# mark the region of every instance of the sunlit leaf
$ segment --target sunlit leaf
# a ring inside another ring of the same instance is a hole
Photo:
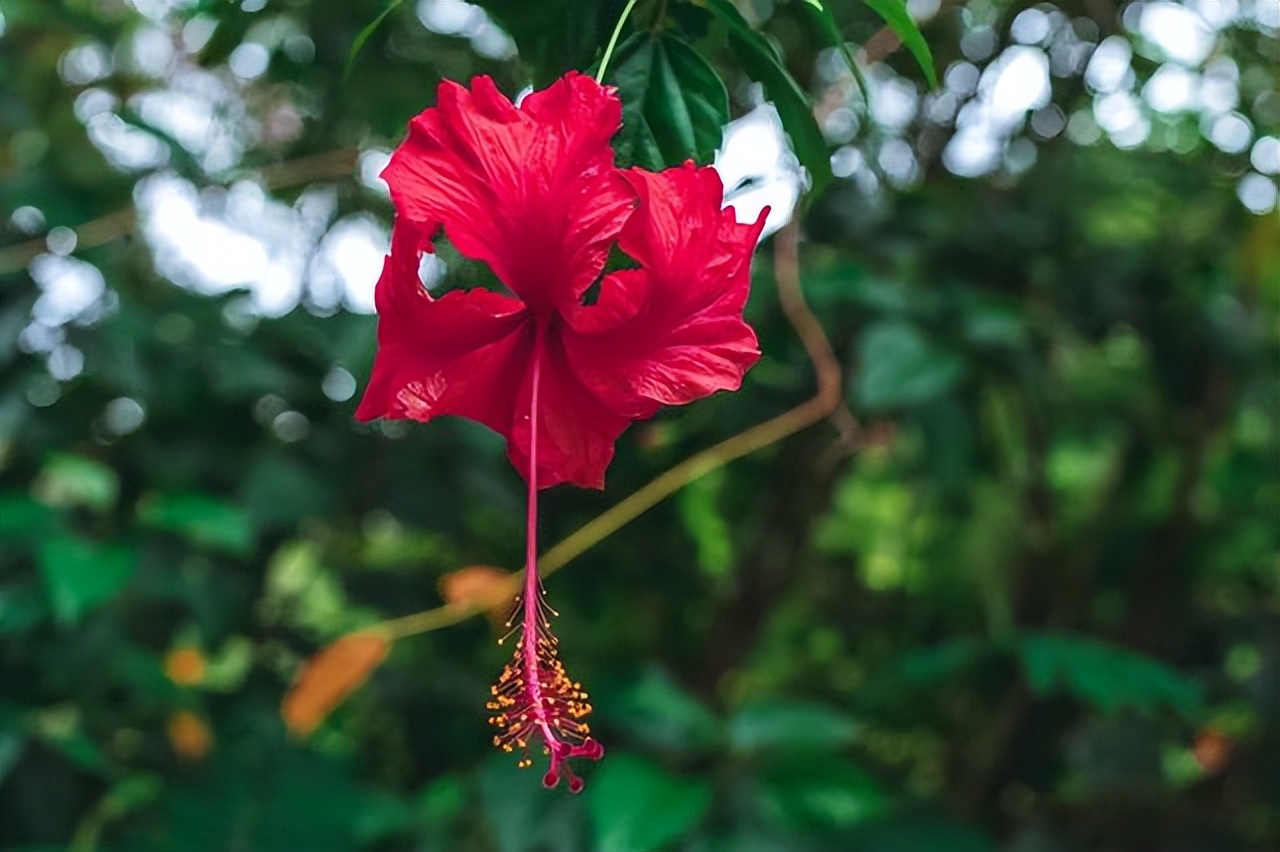
[[[352,693],[366,682],[371,673],[385,660],[391,645],[384,637],[374,633],[363,632],[344,636],[322,649],[306,663],[282,702],[281,713],[288,728],[298,736],[308,737],[328,715]]]
[[[60,454],[52,458],[39,473],[33,485],[32,491],[37,500],[47,506],[58,508],[84,507],[98,511],[104,511],[114,506],[119,490],[118,476],[110,467],[94,459],[72,454]]]

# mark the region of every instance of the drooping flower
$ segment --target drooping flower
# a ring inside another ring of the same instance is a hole
[[[520,630],[515,652],[491,696],[497,745],[526,754],[539,738],[552,761],[543,782],[552,787],[563,775],[575,791],[582,786],[565,761],[572,757],[598,758],[603,752],[581,719],[591,710],[581,687],[564,673],[536,571],[537,490],[561,483],[600,488],[620,434],[632,420],[650,417],[663,405],[686,403],[720,390],[734,390],[759,355],[754,334],[741,318],[748,291],[750,259],[767,212],[751,225],[738,224],[731,209],[721,210],[723,187],[714,170],[687,165],[659,173],[616,169],[609,141],[620,125],[621,106],[613,90],[572,72],[545,90],[531,93],[516,108],[487,77],[476,77],[470,90],[449,81],[440,86],[437,105],[411,120],[408,136],[384,171],[396,213],[391,249],[377,286],[378,354],[357,416],[429,420],[442,415],[462,416],[484,424],[506,437],[509,457],[528,485],[528,535]],[[437,300],[424,288],[418,274],[420,260],[442,230],[460,255],[486,263],[511,295],[480,289],[449,292]],[[604,273],[614,244],[638,266]],[[587,291],[599,288],[589,305]]]

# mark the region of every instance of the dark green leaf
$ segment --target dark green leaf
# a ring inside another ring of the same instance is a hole
[[[719,737],[719,723],[709,709],[678,686],[660,669],[650,668],[621,691],[609,694],[606,700],[597,702],[598,712],[606,714],[611,725],[626,732],[640,742],[662,748],[686,750],[704,748],[714,744]]]
[[[595,834],[594,848],[604,852],[650,852],[669,845],[688,831],[702,819],[710,803],[712,791],[705,780],[687,779],[672,775],[650,761],[629,754],[611,754],[594,774],[585,794]]]
[[[764,87],[767,98],[775,104],[784,127],[789,135],[801,162],[808,170],[813,180],[812,193],[815,197],[831,179],[830,151],[814,116],[811,103],[798,84],[785,68],[765,37],[753,30],[729,0],[706,0],[706,5],[727,27],[730,47],[747,74]]]
[[[963,376],[966,366],[959,354],[932,341],[916,325],[900,320],[885,320],[875,324],[865,331],[859,343],[859,366],[853,380],[854,395],[858,404],[866,411],[881,411],[897,407],[914,405],[936,398],[953,388]]]
[[[57,621],[66,624],[74,622],[85,612],[115,595],[128,582],[136,567],[135,553],[123,545],[107,545],[76,537],[58,536],[42,543],[39,554],[39,564]]]
[[[761,774],[761,808],[764,816],[781,828],[794,831],[818,829],[844,829],[883,814],[889,802],[878,785],[863,769],[844,759],[831,754],[782,758],[766,766]]]
[[[867,6],[879,15],[913,55],[923,71],[931,87],[936,88],[938,84],[931,51],[907,9],[903,0],[865,0]]]
[[[755,751],[765,749],[827,749],[840,747],[852,741],[856,728],[854,720],[838,710],[820,704],[782,700],[748,704],[734,714],[728,722],[728,740],[733,748],[742,751]]]
[[[624,110],[623,128],[617,139],[622,161],[657,170],[690,159],[703,163],[710,162],[720,141],[721,131],[729,119],[727,92],[715,69],[684,42],[668,34],[639,34],[621,47],[615,77]]]
[[[0,587],[0,635],[22,632],[37,624],[47,614],[47,607],[36,586],[23,584]]]
[[[403,4],[404,0],[391,0],[383,11],[376,16],[372,21],[359,32],[353,42],[344,65],[342,77],[344,81],[349,78],[355,60],[367,41],[393,11]]]
[[[1196,717],[1204,704],[1199,685],[1182,674],[1157,660],[1100,640],[1064,633],[1042,633],[1024,636],[1016,645],[1032,689],[1040,695],[1061,688],[1108,713],[1127,707],[1144,714],[1153,714],[1166,706],[1186,718]]]

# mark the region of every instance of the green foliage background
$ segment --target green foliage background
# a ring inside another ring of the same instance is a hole
[[[168,147],[166,169],[202,188],[259,181],[288,204],[316,185],[335,192],[336,217],[391,214],[385,198],[356,179],[354,150],[389,149],[441,79],[491,73],[508,94],[596,62],[624,3],[614,0],[480,1],[516,41],[518,58],[483,59],[461,38],[429,32],[406,3],[367,30],[384,5],[333,0],[0,0],[0,729],[0,849],[157,850],[900,850],[1269,850],[1280,844],[1279,338],[1280,234],[1275,213],[1251,216],[1233,190],[1249,159],[1210,146],[1191,114],[1161,119],[1148,142],[1128,149],[1034,136],[1035,164],[973,180],[951,176],[936,158],[949,129],[919,124],[920,179],[870,192],[853,179],[833,179],[811,104],[830,92],[815,68],[834,28],[855,47],[872,43],[892,2],[641,2],[611,68],[628,110],[619,156],[652,165],[712,155],[719,121],[742,111],[748,76],[766,84],[819,188],[804,216],[801,283],[848,371],[848,402],[864,427],[852,454],[825,423],[703,479],[592,549],[549,582],[567,667],[591,689],[605,755],[579,797],[548,791],[491,747],[482,703],[504,656],[483,618],[399,642],[387,663],[304,744],[286,734],[278,705],[300,662],[346,631],[439,604],[437,578],[469,564],[520,565],[523,491],[496,438],[470,423],[356,425],[338,367],[363,382],[374,352],[374,319],[311,300],[281,318],[251,316],[241,295],[200,296],[161,277],[128,212],[141,171],[113,166],[91,142],[75,105],[89,87],[115,95],[121,122]],[[545,497],[541,536],[550,545],[679,460],[811,397],[812,369],[776,301],[771,243],[759,253],[749,314],[766,354],[741,391],[664,414],[624,435],[604,493],[554,490]],[[226,62],[247,41],[268,47],[267,73],[239,85],[250,139],[237,161],[214,171],[130,106],[130,97],[167,83],[128,61],[137,33],[158,26],[179,44],[195,19],[210,37],[177,60],[233,80]],[[84,368],[61,382],[25,330],[40,292],[27,269],[48,229],[84,225],[74,254],[103,274],[114,306],[63,330]],[[1243,110],[1259,134],[1278,135],[1275,32],[1229,27],[1218,49],[1238,66]],[[1003,41],[1025,2],[946,2],[922,32],[940,73],[961,60],[961,38],[979,23]],[[207,721],[213,742],[203,759],[180,759],[165,730],[182,709]],[[1124,3],[1056,2],[1097,38],[1116,33]],[[210,660],[200,684],[179,687],[163,673],[167,652],[198,646]],[[112,60],[99,80],[70,82],[66,53],[91,43]],[[1090,104],[1079,74],[1054,79],[1053,102],[1068,116]],[[921,67],[902,49],[887,62],[924,90]],[[866,124],[852,144],[874,160],[878,130]],[[30,206],[44,216],[34,227],[9,214]],[[1139,56],[1134,70],[1144,80],[1159,64]],[[287,133],[261,132],[287,112]]]

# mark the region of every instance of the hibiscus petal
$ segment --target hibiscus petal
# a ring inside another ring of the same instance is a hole
[[[470,90],[448,80],[440,85],[437,105],[412,119],[407,140],[398,148],[384,172],[397,213],[428,229],[440,224],[462,255],[486,262],[506,285],[538,312],[573,304],[598,276],[606,262],[609,246],[634,206],[634,193],[615,173],[609,140],[620,124],[621,106],[613,91],[580,74],[569,73],[546,90],[529,95],[518,109],[485,77],[476,77]]]
[[[731,209],[721,210],[722,187],[714,169],[697,169],[691,164],[657,174],[634,169],[625,175],[640,197],[640,206],[620,235],[620,246],[641,264],[641,269],[611,274],[602,283],[598,303],[572,311],[563,337],[568,359],[577,366],[577,378],[593,395],[612,410],[631,419],[651,416],[661,405],[683,404],[721,390],[737,390],[745,373],[759,357],[755,334],[741,318],[749,290],[749,263],[768,211],[753,225],[738,225]]]
[[[447,413],[473,419],[509,436],[514,418],[514,404],[529,363],[533,342],[533,325],[526,307],[516,299],[483,290],[454,291],[435,301],[422,287],[417,270],[420,251],[414,242],[414,230],[397,222],[392,253],[387,259],[375,293],[379,314],[379,346],[369,384],[355,415],[363,421],[385,416],[425,421]]]
[[[579,369],[556,334],[548,333],[544,337],[537,409],[539,413],[537,482],[541,489],[562,483],[570,483],[586,488],[603,488],[605,471],[613,457],[615,442],[629,424],[631,419],[612,410],[600,402],[579,380]],[[531,408],[532,374],[531,369],[521,390],[517,407],[518,415],[509,439],[508,452],[513,465],[528,479],[529,473],[530,422],[527,414]]]

